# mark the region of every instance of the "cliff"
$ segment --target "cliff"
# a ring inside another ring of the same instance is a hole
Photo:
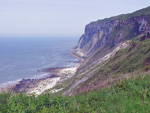
[[[147,7],[147,8],[140,10],[130,14],[121,15],[114,17],[108,18],[101,20],[97,20],[99,21],[92,22],[85,27],[85,32],[81,37],[78,43],[77,48],[77,54],[80,53],[79,55],[87,57],[88,56],[93,52],[102,46],[112,48],[116,46],[121,42],[123,42],[127,40],[129,40],[141,34],[146,34],[150,33],[150,7]]]
[[[129,77],[134,74],[136,77],[137,73],[142,73],[150,69],[150,61],[149,63],[150,55],[150,7],[146,8],[142,9],[132,13],[121,15],[92,22],[85,27],[85,33],[81,37],[76,47],[73,51],[73,54],[79,57],[84,59],[77,71],[74,78],[71,80],[63,94],[66,95],[70,95],[78,93],[84,91],[84,90],[99,89],[103,88],[115,83],[119,80]]]

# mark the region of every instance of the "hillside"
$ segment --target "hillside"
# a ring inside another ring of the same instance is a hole
[[[94,22],[92,22],[85,27],[85,34],[82,35],[76,47],[73,51],[73,54],[78,57],[84,59],[77,72],[74,78],[70,83],[66,89],[63,94],[66,95],[70,95],[78,93],[86,90],[95,89],[93,88],[100,89],[105,87],[104,82],[110,79],[117,79],[118,77],[122,77],[126,75],[130,75],[139,73],[144,72],[149,70],[150,64],[149,60],[150,58],[150,7],[148,7],[129,14],[121,15]]]

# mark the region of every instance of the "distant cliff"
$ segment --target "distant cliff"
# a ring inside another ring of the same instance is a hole
[[[111,48],[117,46],[120,42],[124,42],[125,40],[129,40],[141,34],[145,34],[146,36],[149,32],[150,34],[150,7],[147,7],[147,8],[140,10],[130,14],[121,15],[114,17],[108,18],[101,20],[97,20],[99,21],[92,22],[85,27],[85,32],[81,37],[78,43],[77,48],[78,52],[82,53],[82,56],[88,56],[93,52],[99,48],[103,46]]]

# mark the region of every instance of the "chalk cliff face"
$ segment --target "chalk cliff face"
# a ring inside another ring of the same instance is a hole
[[[141,34],[145,34],[146,36],[149,32],[150,34],[150,7],[143,9],[130,14],[122,15],[114,17],[96,21],[97,22],[92,22],[85,27],[85,32],[81,37],[79,41],[77,46],[77,50],[81,53],[82,53],[82,56],[88,56],[94,51],[103,46],[106,46],[111,48],[116,46],[121,42],[125,42],[123,41],[131,39]]]

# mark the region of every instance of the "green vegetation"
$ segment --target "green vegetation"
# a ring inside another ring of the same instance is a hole
[[[150,74],[145,74],[147,75],[141,75],[137,77],[131,78],[118,83],[110,87],[100,90],[95,90],[76,95],[77,96],[64,97],[66,96],[61,96],[61,94],[56,95],[50,94],[43,94],[38,97],[32,96],[27,96],[27,95],[23,93],[15,94],[8,93],[0,94],[0,113],[96,113],[94,112],[101,113],[111,113],[115,112],[120,113],[144,113],[142,112],[148,113],[150,110]]]
[[[89,80],[83,84],[84,86],[87,85],[92,85],[90,84],[98,81],[96,80],[102,80],[106,78],[112,77],[116,77],[121,76],[127,73],[131,73],[135,71],[143,72],[148,71],[150,70],[150,39],[149,39],[142,41],[138,41],[139,38],[141,38],[141,37],[137,37],[132,40],[131,44],[128,48],[119,50],[115,55],[115,56],[110,59],[107,64],[102,67],[98,70],[93,73],[93,77],[92,75]],[[99,64],[95,67],[101,66],[101,64]],[[96,57],[100,56],[99,55],[100,54],[96,54],[99,56],[94,56]],[[93,70],[95,69],[94,67]],[[90,73],[90,70],[89,71]]]
[[[101,74],[104,73],[102,74],[111,73],[109,74],[114,75],[120,73],[129,73],[143,68],[148,65],[150,65],[150,62],[146,60],[149,59],[150,55],[150,48],[149,43],[150,45],[150,39],[146,39],[148,40],[140,41],[133,41],[130,47],[129,48],[118,51],[116,55],[108,62],[108,64],[102,67],[97,74]]]

